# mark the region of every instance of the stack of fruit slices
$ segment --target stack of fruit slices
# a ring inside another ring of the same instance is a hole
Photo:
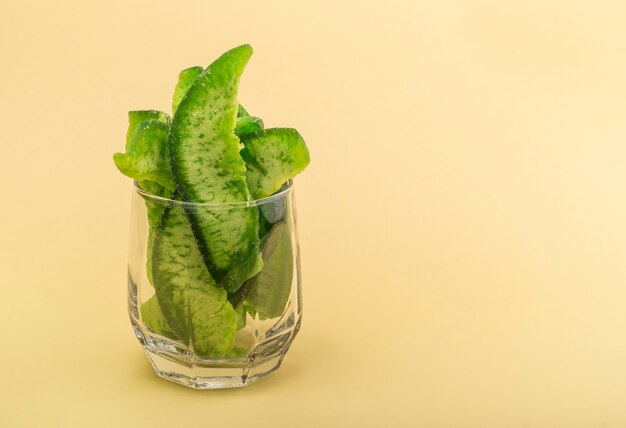
[[[250,115],[237,101],[240,76],[252,53],[250,45],[242,45],[227,52],[206,68],[192,67],[181,72],[173,95],[172,118],[166,113],[152,110],[130,112],[125,153],[115,153],[114,162],[122,173],[134,179],[144,191],[168,199],[190,203],[157,204],[146,198],[149,228],[147,256],[147,274],[156,294],[141,306],[142,320],[155,333],[186,343],[197,355],[206,358],[219,358],[232,353],[236,333],[245,323],[246,312],[256,313],[264,319],[280,316],[289,297],[293,268],[292,246],[287,224],[244,203],[272,195],[309,164],[309,155],[305,142],[296,130],[287,128],[265,129],[262,119]],[[220,204],[224,209],[209,209]]]

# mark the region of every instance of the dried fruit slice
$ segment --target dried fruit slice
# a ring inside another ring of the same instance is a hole
[[[293,246],[288,226],[285,222],[273,225],[263,249],[264,269],[255,277],[256,281],[251,287],[246,302],[252,306],[259,314],[262,319],[278,317],[282,314],[289,298],[293,277]]]
[[[171,170],[182,200],[199,203],[221,203],[242,202],[251,199],[247,186],[244,161],[239,153],[241,146],[238,138],[234,133],[238,109],[237,96],[240,77],[253,49],[248,45],[242,45],[225,53],[197,77],[178,106],[172,122],[168,143]],[[258,272],[262,265],[259,249],[258,230],[258,210],[248,208],[231,208],[220,210],[197,209],[186,205],[186,211],[201,253],[211,274],[225,290],[233,292],[246,280]]]
[[[207,270],[197,246],[186,215],[182,207],[177,204],[171,204],[162,215],[161,222],[154,239],[152,262],[152,275],[159,306],[165,319],[177,338],[191,347],[198,355],[209,358],[220,358],[232,349],[237,325],[237,314],[227,299],[227,292],[217,285]]]
[[[241,140],[244,145],[241,155],[246,163],[247,184],[253,197],[256,199],[268,196],[279,190],[283,184],[303,170],[309,163],[310,159],[308,150],[302,137],[295,129],[287,128],[273,128],[258,131],[243,136]]]
[[[114,153],[115,164],[122,173],[140,182],[149,181],[158,184],[171,193],[175,188],[174,181],[170,171],[167,153],[167,145],[169,126],[166,122],[154,119],[149,119],[139,124],[133,133],[131,140],[126,148],[126,153]]]
[[[196,79],[202,72],[203,68],[199,66],[195,66],[182,70],[179,74],[178,82],[174,91],[172,103],[172,112],[175,113],[180,103]]]

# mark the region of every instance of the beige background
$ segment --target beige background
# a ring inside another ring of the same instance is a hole
[[[0,427],[232,426],[240,427],[626,427],[626,191],[626,6],[623,1],[358,1],[32,2],[0,0],[0,181],[3,185],[0,221],[0,368]],[[195,392],[156,378],[132,333],[125,308],[130,181],[116,172],[110,155],[123,149],[128,109],[167,108],[178,70],[195,64],[206,65],[229,47],[249,41],[256,51],[243,77],[240,100],[270,126],[294,126],[306,137],[313,157],[311,167],[296,180],[304,270],[305,314],[303,328],[279,373],[242,390]]]

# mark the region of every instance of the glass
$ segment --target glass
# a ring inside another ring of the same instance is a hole
[[[226,204],[194,204],[162,198],[144,191],[135,183],[132,200],[130,248],[128,272],[128,304],[130,319],[137,338],[142,345],[157,375],[168,380],[197,389],[227,388],[245,386],[278,369],[300,327],[302,311],[300,268],[293,186],[289,181],[275,195],[259,200]],[[213,262],[209,257],[205,259],[196,242],[189,220],[198,217],[211,219],[223,225],[240,218],[254,219],[254,242],[258,245],[248,258],[231,265],[226,273],[205,268]],[[229,292],[214,278],[230,278],[237,290]]]

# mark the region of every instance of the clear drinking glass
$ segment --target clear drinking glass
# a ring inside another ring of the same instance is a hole
[[[295,203],[292,182],[288,182],[280,191],[269,197],[254,201],[220,204],[194,204],[159,197],[144,191],[135,183],[132,199],[130,249],[128,271],[128,305],[130,318],[135,332],[158,376],[197,389],[227,388],[244,386],[278,369],[300,327],[302,311],[299,253],[296,225]],[[195,214],[221,222],[228,222],[243,215],[258,221],[258,250],[254,251],[256,264],[245,259],[229,270],[240,274],[211,275],[206,267],[212,262],[199,249],[188,219]],[[226,292],[222,276],[243,280],[262,265],[261,270],[243,283],[236,292]],[[175,225],[168,229],[168,223]]]

